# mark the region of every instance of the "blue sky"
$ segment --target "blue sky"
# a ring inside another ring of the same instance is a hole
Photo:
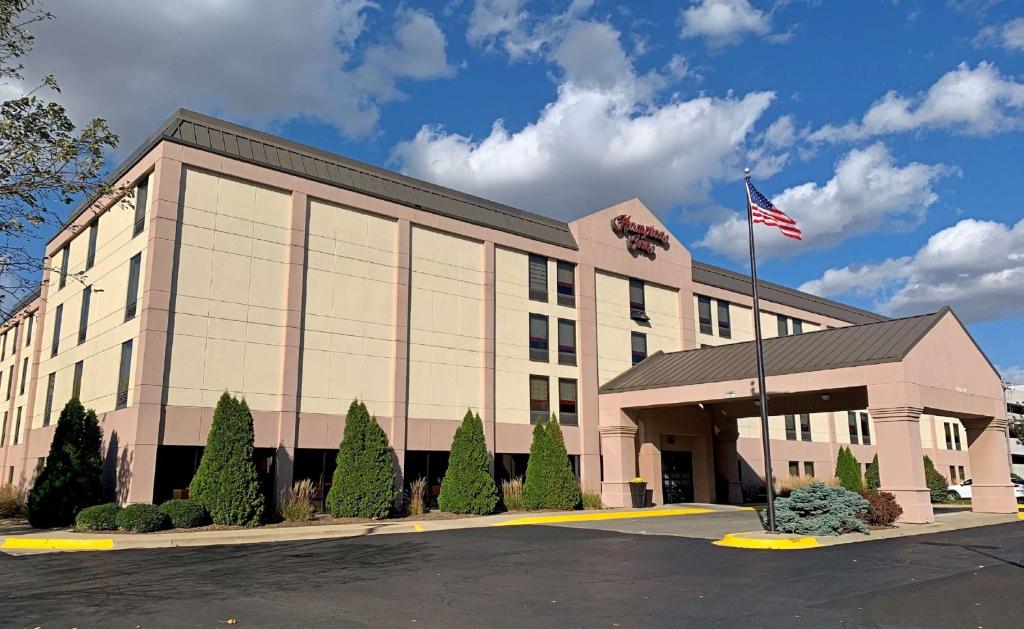
[[[64,86],[62,99],[76,117],[105,116],[123,137],[123,157],[177,107],[185,106],[565,220],[634,196],[648,204],[698,259],[743,270],[741,168],[749,164],[760,189],[801,222],[808,237],[799,244],[759,231],[762,277],[892,315],[926,312],[950,302],[1006,377],[1024,383],[1024,207],[1016,190],[1024,125],[1024,7],[1014,0],[864,0],[855,2],[800,0],[704,0],[669,2],[478,0],[392,3],[346,0],[254,6],[241,1],[187,2],[185,9],[115,0],[98,5],[53,0],[46,5],[58,18],[40,27],[25,79],[53,71]]]

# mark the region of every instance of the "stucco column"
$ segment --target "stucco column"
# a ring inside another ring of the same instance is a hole
[[[601,485],[602,502],[608,507],[625,507],[632,506],[629,483],[637,474],[637,456],[636,437],[638,430],[637,426],[620,408],[601,409],[599,431],[603,456],[604,479]]]
[[[397,226],[397,257],[395,271],[396,296],[395,305],[395,325],[392,422],[390,434],[391,445],[395,455],[397,488],[401,489],[404,484],[404,467],[407,438],[408,386],[409,380],[408,373],[410,302],[411,267],[411,225],[407,219],[399,219]]]
[[[578,341],[579,381],[579,418],[581,446],[581,486],[586,490],[596,489],[599,485],[601,477],[601,438],[598,433],[599,397],[597,350],[596,269],[591,265],[579,264],[576,269],[577,293]]]
[[[1008,463],[1008,448],[1006,436],[1006,418],[962,419],[965,426],[972,479],[972,510],[976,512],[999,513],[1014,513],[1018,511],[1013,485],[1010,481],[1010,471]]]
[[[904,512],[898,521],[910,523],[927,523],[935,521],[925,477],[919,423],[922,408],[910,406],[890,406],[886,407],[873,407],[869,409],[875,423],[879,464],[881,491],[893,493]]]
[[[717,500],[733,504],[742,504],[743,500],[742,485],[739,468],[739,459],[737,444],[739,435],[737,419],[728,417],[714,420],[715,430],[714,440],[716,475],[727,483],[726,496],[717,496]]]
[[[639,420],[636,441],[639,445],[637,457],[637,475],[647,481],[647,489],[651,492],[653,504],[664,504],[664,498],[661,468],[661,437],[660,422],[655,419],[648,418]]]

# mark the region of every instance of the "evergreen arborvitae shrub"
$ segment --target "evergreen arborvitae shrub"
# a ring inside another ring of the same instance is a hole
[[[211,521],[206,509],[198,501],[191,499],[173,499],[162,503],[159,507],[160,512],[167,516],[172,528],[193,528],[206,525]]]
[[[830,487],[820,483],[813,483],[808,486],[794,490],[789,498],[780,498],[775,501],[776,524],[779,532],[809,535],[833,535],[856,531],[867,533],[868,527],[864,520],[869,509],[869,502],[859,495],[842,487]]]
[[[443,512],[484,515],[493,512],[498,502],[497,489],[490,468],[490,456],[487,451],[482,421],[479,415],[467,410],[464,420],[455,433],[450,452],[449,464],[441,484],[438,505]]]
[[[841,447],[837,456],[836,476],[839,481],[840,486],[848,490],[857,494],[861,493],[864,489],[859,463],[848,447]]]
[[[77,514],[75,522],[75,530],[81,532],[107,531],[118,529],[117,517],[121,509],[116,503],[107,503],[84,508]]]
[[[581,500],[578,482],[573,472],[566,449],[564,439],[556,416],[552,415],[548,422],[538,422],[534,429],[524,488],[524,501],[527,509],[556,509],[565,510],[577,508]]]
[[[92,410],[86,411],[76,397],[72,398],[61,411],[45,465],[28,496],[29,521],[34,527],[43,528],[67,526],[73,523],[78,512],[86,507],[99,504],[102,494],[102,460],[101,451],[102,433],[95,414]]]
[[[937,471],[932,461],[926,454],[923,458],[923,462],[925,470],[926,483],[930,496],[931,503],[943,503],[949,501],[949,483],[947,478]]]
[[[328,511],[335,517],[360,517],[378,519],[386,517],[392,508],[397,495],[395,487],[396,478],[392,460],[392,453],[386,434],[364,404],[357,400],[352,402],[348,411],[342,440],[339,449],[333,482],[327,498]]]
[[[878,491],[880,487],[880,482],[879,463],[877,453],[871,462],[868,466],[865,472],[865,483],[867,491]]]
[[[257,526],[264,514],[265,501],[254,460],[254,436],[252,416],[245,401],[236,399],[225,391],[218,402],[199,467],[190,485],[189,496],[205,508],[214,523],[226,525]]]
[[[167,528],[169,521],[166,515],[159,510],[154,504],[130,504],[119,511],[116,517],[118,528],[139,533],[149,533]]]

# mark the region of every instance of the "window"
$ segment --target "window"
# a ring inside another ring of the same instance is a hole
[[[530,255],[528,265],[529,299],[544,302],[548,302],[547,271],[547,258],[542,256]]]
[[[630,317],[635,320],[642,321],[650,320],[645,311],[645,304],[644,283],[642,280],[630,279],[629,284]]]
[[[953,442],[952,438],[951,427],[948,422],[944,422],[944,429],[946,449],[949,450],[953,450]]]
[[[960,435],[959,424],[953,424],[954,440],[955,449],[958,451],[961,450],[961,442]]]
[[[962,481],[966,479],[964,466],[958,466],[959,477]]]
[[[956,466],[950,465],[949,468],[949,474],[950,482],[954,484],[957,482],[956,470]]]
[[[804,462],[804,475],[810,477],[815,476],[815,470],[813,462]]]
[[[129,263],[129,273],[125,313],[125,321],[131,320],[136,315],[141,265],[141,253],[132,257]]]
[[[6,400],[10,400],[14,379],[14,364],[9,368],[8,377],[8,384],[6,394]]]
[[[788,335],[788,321],[786,317],[782,315],[777,315],[777,322],[778,336],[780,337]]]
[[[719,337],[727,339],[731,338],[730,304],[727,301],[719,300],[717,302],[718,328],[718,333]]]
[[[28,315],[26,327],[27,326],[26,332],[25,345],[27,347],[31,344],[32,340],[32,336],[34,320],[35,315]]]
[[[146,208],[148,200],[148,177],[140,182],[136,190],[135,209],[133,237],[141,233],[145,229]]]
[[[564,365],[576,365],[576,326],[574,320],[558,319],[558,363]]]
[[[69,258],[69,251],[70,243],[62,247],[62,257],[59,281],[58,282],[58,290],[62,289],[66,286]]]
[[[82,381],[84,368],[84,361],[78,361],[74,366],[72,389],[72,397],[76,398],[80,398]]]
[[[850,441],[851,444],[859,444],[856,413],[852,411],[848,411],[848,425]]]
[[[713,334],[712,318],[711,313],[711,298],[702,295],[698,295],[698,315],[699,329],[700,333],[709,335]]]
[[[53,397],[54,393],[56,372],[49,373],[42,423],[44,427],[49,425],[52,409]]]
[[[574,265],[563,261],[558,261],[556,272],[556,287],[558,304],[564,306],[571,307],[575,307],[575,288]]]
[[[78,335],[78,343],[81,344],[86,340],[87,336],[88,322],[92,288],[91,286],[86,286],[83,293]]]
[[[118,384],[115,408],[119,409],[127,407],[131,367],[132,349],[132,340],[128,340],[122,344],[118,380]]]
[[[558,381],[559,385],[559,422],[564,425],[578,425],[578,409],[577,398],[578,396],[577,381],[573,379],[560,378]]]
[[[862,443],[864,445],[871,445],[871,435],[869,417],[868,413],[860,413],[860,419]]]
[[[13,445],[18,445],[20,438],[20,433],[22,413],[22,407],[18,407],[16,411],[16,418],[13,437]]]
[[[91,269],[94,265],[97,245],[99,217],[89,226],[88,247],[85,268],[87,270]]]
[[[4,411],[2,426],[0,429],[0,448],[6,443],[6,433],[8,421],[8,411]]]
[[[63,304],[57,306],[54,317],[54,324],[51,351],[51,357],[56,356],[59,350],[60,332],[63,309]]]
[[[802,334],[803,331],[802,326],[802,320],[797,319],[793,319],[792,321],[793,333],[794,335],[798,334]]]
[[[548,362],[549,358],[548,327],[548,317],[543,315],[535,314],[529,314],[529,339],[530,361]]]
[[[631,332],[631,344],[632,364],[635,365],[647,358],[647,343],[646,334],[637,332]]]
[[[28,375],[28,367],[29,357],[26,356],[23,360],[22,366],[21,377],[19,388],[19,395],[25,395],[26,384]]]
[[[809,414],[801,414],[800,417],[801,440],[807,442],[812,441],[810,421],[810,417]]]
[[[9,332],[5,331],[0,342],[0,361],[6,358],[7,338],[8,333]]]
[[[540,421],[546,421],[550,415],[549,392],[549,380],[547,376],[530,375],[529,379],[530,397],[530,418],[532,425]]]
[[[785,417],[785,427],[786,439],[793,441],[797,440],[796,427],[795,420],[795,416],[788,413]]]
[[[15,324],[12,328],[11,351],[12,355],[14,355],[16,351],[17,347],[17,343],[19,326]]]
[[[789,469],[789,475],[792,477],[798,477],[800,474],[800,467],[798,461],[789,461],[788,465]]]

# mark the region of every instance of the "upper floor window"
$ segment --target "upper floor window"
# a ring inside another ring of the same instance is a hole
[[[0,360],[4,360],[6,356],[8,331],[5,331],[0,342]]]
[[[863,445],[871,445],[871,435],[869,417],[868,413],[860,413],[861,433],[861,441]]]
[[[646,314],[645,297],[645,292],[644,281],[630,278],[629,283],[629,295],[630,317],[635,320],[642,321],[648,321],[650,317]]]
[[[139,184],[136,190],[134,225],[133,230],[133,237],[141,233],[145,229],[146,209],[148,198],[148,178],[144,178]]]
[[[4,446],[6,442],[8,420],[9,418],[9,412],[5,410],[3,416],[2,428],[0,426],[0,447]]]
[[[122,344],[121,355],[119,366],[115,407],[117,409],[126,408],[128,400],[131,366],[132,352],[132,340],[128,340]]]
[[[550,414],[549,387],[549,378],[546,376],[530,375],[529,380],[530,402],[530,417],[531,423],[535,424],[539,421],[547,421]]]
[[[647,341],[646,334],[638,332],[631,332],[631,348],[632,364],[635,365],[647,358]]]
[[[26,390],[26,385],[28,378],[29,357],[27,356],[23,359],[20,383],[19,388],[19,395],[24,395]]]
[[[793,333],[794,335],[798,334],[802,334],[803,330],[802,326],[803,322],[802,320],[793,318],[792,321]]]
[[[84,367],[84,361],[80,360],[74,366],[72,385],[72,397],[76,398],[80,398]]]
[[[797,440],[797,435],[795,415],[787,414],[785,417],[785,427],[786,439],[792,441]]]
[[[8,382],[6,392],[6,396],[5,400],[10,400],[10,398],[12,393],[15,374],[15,366],[12,364],[9,369],[8,376]]]
[[[91,224],[89,228],[88,245],[85,268],[87,270],[91,269],[94,265],[97,245],[99,217],[97,217]]]
[[[549,358],[548,323],[548,317],[543,315],[530,313],[529,318],[529,337],[530,361],[548,362]]]
[[[778,336],[786,336],[789,334],[788,325],[788,318],[782,315],[777,315]]]
[[[812,441],[810,421],[810,414],[801,414],[800,417],[801,440],[807,442]]]
[[[62,248],[62,256],[60,272],[60,276],[58,282],[58,290],[63,289],[66,285],[69,261],[69,254],[70,242]]]
[[[42,420],[44,427],[49,425],[50,421],[55,385],[56,372],[51,372],[48,377],[47,389],[44,407],[44,412]]]
[[[16,410],[16,419],[13,436],[13,444],[18,445],[20,438],[21,427],[22,411],[22,407],[18,407]]]
[[[17,344],[19,327],[16,323],[11,330],[12,334],[11,345],[11,351],[12,355],[15,354],[17,348]]]
[[[574,265],[563,261],[558,261],[556,271],[556,287],[558,304],[564,306],[571,307],[575,307],[575,270]]]
[[[856,413],[852,411],[848,411],[848,427],[850,442],[852,444],[859,444],[859,438],[857,426],[857,418]]]
[[[949,422],[943,422],[944,427],[945,443],[947,450],[953,450],[953,446],[952,433],[951,426]]]
[[[32,337],[33,327],[35,315],[33,314],[27,317],[26,330],[25,345],[26,347],[30,345],[32,341]]]
[[[698,295],[698,312],[699,330],[701,334],[713,335],[713,328],[711,306],[711,300],[708,296]]]
[[[78,343],[81,344],[86,340],[87,336],[89,312],[91,300],[92,288],[91,286],[86,286],[83,291],[82,301],[78,334]]]
[[[59,350],[63,308],[63,304],[59,304],[56,309],[54,316],[54,323],[51,350],[51,357],[56,356]]]
[[[721,338],[727,339],[731,338],[731,330],[730,307],[729,301],[717,300],[718,329],[718,333]]]
[[[564,365],[576,365],[576,325],[574,321],[565,319],[558,319],[558,363]]]
[[[141,268],[141,252],[132,257],[129,264],[129,273],[126,302],[125,315],[125,322],[133,318],[136,314]]]
[[[564,425],[578,425],[578,393],[577,382],[575,379],[559,378],[559,422]]]
[[[529,299],[533,300],[547,302],[548,298],[547,269],[547,258],[542,256],[530,255],[528,265]]]
[[[961,450],[961,442],[960,435],[959,424],[953,424],[954,436],[954,444],[957,451]]]

